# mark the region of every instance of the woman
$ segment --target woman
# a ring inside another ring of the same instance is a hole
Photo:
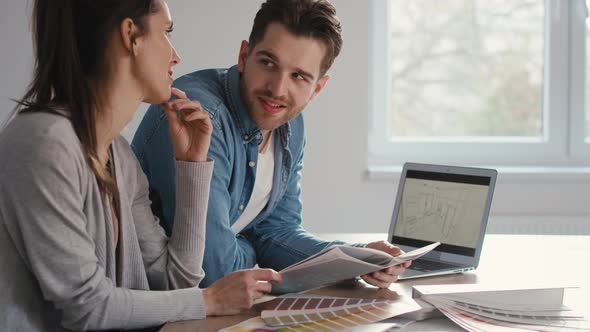
[[[272,270],[250,270],[234,273],[203,290],[196,287],[204,275],[202,268],[206,210],[213,162],[206,159],[212,128],[208,115],[196,101],[188,100],[183,92],[172,88],[172,69],[180,60],[169,40],[172,24],[167,5],[161,0],[35,0],[33,15],[36,64],[33,80],[14,117],[0,135],[0,295],[0,331],[36,331],[130,329],[156,325],[169,321],[203,318],[207,315],[232,314],[249,307],[254,300],[270,290],[270,282],[279,281],[280,276]],[[173,233],[168,240],[150,209],[147,181],[121,132],[141,102],[164,104],[176,158],[176,219]],[[167,103],[172,93],[177,99]]]

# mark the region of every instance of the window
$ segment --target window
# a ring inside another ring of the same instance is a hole
[[[590,83],[590,66],[586,66],[590,34],[590,25],[586,24],[586,4],[584,0],[444,0],[374,0],[372,9],[371,58],[371,117],[369,135],[370,165],[375,166],[398,165],[405,161],[439,162],[496,165],[577,165],[590,162]]]
[[[585,44],[586,48],[585,59],[586,66],[585,79],[586,77],[585,83],[586,82],[584,90],[585,94],[584,96],[586,112],[585,120],[586,126],[586,142],[588,142],[590,138],[590,61],[587,60],[590,55],[590,22],[587,21],[585,25],[586,27],[585,31],[586,37]],[[586,5],[585,12],[582,13],[582,15],[588,15],[587,9],[590,4],[590,0],[586,0]],[[584,61],[583,59],[578,61]]]

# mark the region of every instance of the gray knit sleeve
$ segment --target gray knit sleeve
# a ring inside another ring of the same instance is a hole
[[[198,163],[176,161],[176,211],[174,227],[170,239],[166,238],[157,218],[153,215],[150,207],[148,182],[137,162],[138,172],[137,192],[133,205],[133,213],[143,258],[151,289],[177,289],[197,286],[204,277],[202,266],[205,242],[205,228],[208,203],[210,182],[213,171],[213,161]]]

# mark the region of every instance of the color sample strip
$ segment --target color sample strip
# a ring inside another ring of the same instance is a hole
[[[346,314],[344,315],[298,325],[279,328],[277,331],[339,331],[349,329],[358,326],[373,323],[390,317],[386,312],[386,306],[392,305],[388,303],[377,303],[374,307],[367,310],[355,313]]]
[[[299,298],[301,299],[297,299],[293,305],[291,306],[291,310],[298,310],[303,309],[308,300],[307,298]]]
[[[371,299],[361,299],[351,298],[347,299],[323,298],[283,298],[266,305],[262,313],[262,317],[266,324],[277,327],[287,325],[303,324],[312,321],[316,321],[365,312],[373,308],[375,304],[382,303],[387,303],[387,300]],[[375,317],[381,317],[378,313]]]
[[[374,307],[356,312],[347,313],[340,316],[332,316],[331,318],[323,319],[292,326],[278,328],[277,331],[340,331],[349,329],[361,325],[373,323],[390,317],[386,313],[386,306],[391,304],[381,302],[383,303],[376,303]]]
[[[304,309],[316,309],[316,308],[321,300],[322,299],[316,298],[311,298],[305,306]]]
[[[288,310],[295,301],[295,299],[293,298],[286,298],[278,304],[280,305],[277,308],[277,310]]]

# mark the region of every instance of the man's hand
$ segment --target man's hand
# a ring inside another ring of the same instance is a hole
[[[408,261],[401,264],[361,276],[361,278],[368,283],[381,288],[388,288],[391,284],[397,280],[399,275],[403,273],[407,267],[411,266],[411,261]],[[386,241],[369,242],[366,247],[382,251],[394,256],[402,255],[402,250]]]
[[[207,316],[216,316],[237,314],[251,308],[255,300],[271,292],[273,282],[277,283],[281,282],[281,275],[277,272],[271,269],[248,269],[234,272],[217,281],[207,288],[203,289],[203,294]]]

